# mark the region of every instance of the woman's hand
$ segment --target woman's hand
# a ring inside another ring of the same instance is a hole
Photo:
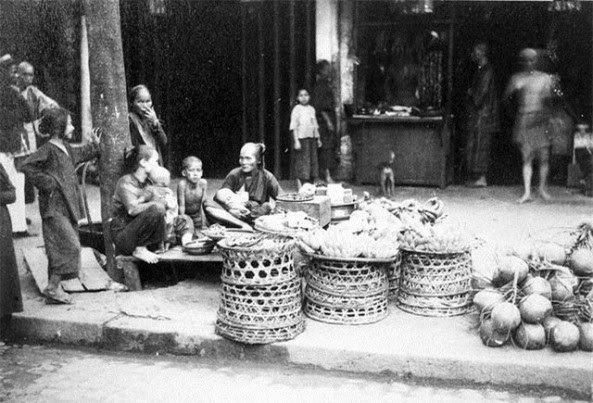
[[[299,140],[297,138],[294,143],[294,149],[297,150],[301,150],[301,144]]]
[[[317,138],[317,147],[320,148],[322,147],[322,142],[320,138]]]
[[[159,120],[156,114],[156,113],[152,107],[142,108],[142,112],[145,118],[146,119],[153,125],[157,125],[159,122]]]

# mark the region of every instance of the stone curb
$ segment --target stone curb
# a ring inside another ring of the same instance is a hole
[[[92,346],[109,350],[157,354],[193,355],[212,359],[283,363],[289,365],[310,366],[324,369],[374,375],[386,375],[446,380],[465,384],[478,384],[515,387],[519,386],[559,388],[585,399],[593,398],[592,381],[592,368],[585,368],[581,365],[542,366],[537,360],[524,360],[520,362],[507,362],[503,359],[492,360],[482,357],[468,358],[421,356],[416,353],[372,351],[363,347],[345,349],[330,343],[323,345],[312,343],[304,334],[289,342],[254,346],[245,345],[224,339],[214,334],[214,323],[209,330],[203,324],[198,326],[139,318],[131,318],[98,314],[75,320],[57,317],[50,319],[39,316],[20,314],[13,317],[14,336],[29,342],[48,342],[78,346]]]

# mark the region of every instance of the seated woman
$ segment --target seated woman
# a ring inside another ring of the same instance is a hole
[[[239,161],[240,167],[233,169],[226,177],[221,188],[215,195],[213,200],[209,200],[204,203],[204,212],[210,224],[219,223],[226,226],[250,229],[254,219],[260,216],[268,214],[272,211],[274,200],[282,191],[280,186],[274,175],[264,168],[263,156],[265,152],[265,145],[261,143],[247,143],[241,148]]]
[[[116,248],[116,254],[131,255],[148,263],[157,263],[158,255],[149,250],[149,247],[154,248],[160,247],[166,239],[166,225],[165,216],[167,208],[166,199],[154,197],[149,176],[154,169],[158,167],[159,153],[153,148],[146,145],[138,145],[126,157],[126,168],[129,173],[119,178],[113,198],[114,203],[111,226],[112,237]],[[182,245],[191,242],[193,235],[193,225],[190,218],[179,216],[179,223],[174,226],[177,237],[181,239]]]

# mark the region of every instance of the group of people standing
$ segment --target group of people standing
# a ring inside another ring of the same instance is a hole
[[[487,173],[490,162],[492,142],[495,134],[500,130],[500,102],[507,104],[511,98],[515,99],[517,108],[513,130],[513,141],[519,146],[522,157],[522,175],[524,191],[518,202],[524,203],[532,200],[531,188],[534,160],[539,162],[539,175],[538,192],[543,201],[551,198],[547,188],[549,169],[550,146],[554,137],[559,135],[550,124],[555,97],[560,95],[559,83],[556,76],[540,71],[540,54],[535,49],[527,48],[520,51],[519,58],[521,70],[512,76],[500,100],[497,93],[494,71],[489,61],[488,46],[484,43],[477,43],[473,48],[472,59],[478,66],[466,95],[466,124],[465,163],[468,186],[479,187],[487,187]]]

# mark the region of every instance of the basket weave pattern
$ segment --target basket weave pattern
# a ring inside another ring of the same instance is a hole
[[[304,320],[302,312],[302,299],[301,278],[297,276],[294,266],[293,255],[295,248],[295,242],[288,238],[275,236],[265,236],[273,241],[267,243],[265,248],[256,245],[252,248],[240,247],[221,247],[223,262],[221,297],[215,329],[217,334],[230,339],[248,344],[261,344],[287,340],[294,338],[304,330]]]
[[[305,292],[304,310],[306,315],[312,318],[323,322],[341,324],[364,324],[376,322],[386,317],[388,313],[387,303],[389,284],[387,276],[387,269],[390,263],[380,262],[380,263],[358,260],[318,258],[314,256],[306,272],[307,286]]]
[[[390,265],[387,273],[389,284],[389,294],[388,298],[391,300],[395,300],[400,286],[401,268],[401,260],[402,262],[401,252],[397,254],[396,261]]]
[[[397,298],[397,304],[399,308],[407,312],[427,316],[452,316],[465,314],[471,311],[471,299],[470,295],[471,283],[471,256],[469,252],[451,253],[443,254],[407,251],[402,251],[402,260],[400,286]]]
[[[358,262],[328,261],[320,261],[314,258],[310,269],[305,274],[307,282],[315,285],[317,289],[325,291],[329,293],[358,296],[380,292],[388,288],[386,273],[382,265],[380,269],[374,264]]]

